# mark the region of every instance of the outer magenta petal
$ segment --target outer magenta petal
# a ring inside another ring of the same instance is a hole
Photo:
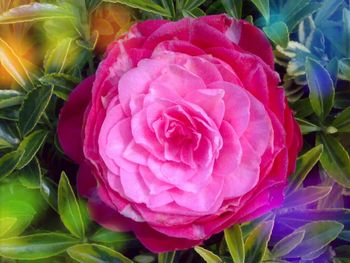
[[[87,78],[78,85],[71,93],[68,100],[65,104],[60,113],[58,125],[58,136],[61,146],[64,151],[71,159],[77,163],[81,163],[85,158],[83,154],[82,141],[82,128],[84,120],[84,114],[87,107],[90,102],[91,98],[91,90],[95,77],[94,75]]]

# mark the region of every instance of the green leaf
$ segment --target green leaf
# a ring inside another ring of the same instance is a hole
[[[334,99],[334,88],[332,80],[329,74],[325,68],[320,64],[316,61],[310,58],[306,58],[306,74],[309,88],[310,92],[309,97],[311,105],[315,113],[323,120],[328,114],[333,107]]]
[[[0,160],[0,181],[2,180],[13,172],[18,164],[21,160],[22,156],[23,156],[24,152],[20,150],[18,150],[6,154],[1,157]]]
[[[18,176],[20,181],[22,185],[30,189],[40,189],[40,183],[41,171],[39,162],[37,158],[34,158],[30,163],[20,170],[17,171]]]
[[[53,93],[60,98],[67,100],[68,97],[73,88],[81,81],[77,78],[71,75],[60,73],[53,73],[51,74],[47,74],[40,78],[39,80],[42,84],[47,85],[53,85],[54,87]]]
[[[274,220],[270,220],[261,223],[255,228],[253,230],[249,235],[245,242],[245,258],[246,262],[252,262],[257,263],[261,262],[264,256],[267,249],[267,245],[271,235],[274,224]]]
[[[350,81],[350,58],[344,58],[340,60],[339,61],[339,77],[344,80]]]
[[[24,138],[22,142],[20,144],[18,149],[25,151],[21,160],[17,165],[17,169],[20,169],[27,165],[35,156],[43,144],[48,134],[48,131],[44,130],[36,130]]]
[[[173,0],[161,0],[162,5],[167,9],[172,18],[175,18],[176,15],[175,8]]]
[[[271,252],[273,257],[275,258],[279,258],[284,256],[290,252],[301,243],[304,238],[305,235],[305,231],[299,231],[295,232],[295,231],[290,234],[286,236],[275,244]]]
[[[75,239],[68,235],[59,233],[42,233],[40,234],[35,234],[31,235],[0,240],[0,255],[7,258],[26,260],[31,260],[47,258],[57,255],[65,251],[69,247],[75,244],[79,241]]]
[[[39,87],[29,92],[20,110],[19,115],[19,128],[23,136],[24,135],[28,134],[36,125],[46,108],[49,102],[52,95],[53,89],[48,87]]]
[[[302,184],[307,175],[318,161],[320,158],[323,151],[323,145],[317,145],[317,146],[313,148],[298,158],[296,166],[296,170],[289,178],[288,190],[286,191],[289,193],[299,188]]]
[[[284,48],[287,48],[289,40],[289,33],[287,25],[283,22],[278,22],[271,24],[263,28],[263,30],[270,40],[272,40],[275,44],[280,46]]]
[[[203,259],[206,263],[218,263],[223,262],[220,258],[220,257],[216,255],[212,252],[199,246],[196,246],[194,249]]]
[[[126,242],[135,240],[135,237],[132,235],[128,233],[120,232],[116,232],[108,230],[104,228],[101,228],[95,232],[89,239],[95,242],[111,244],[114,243],[124,243]]]
[[[350,107],[347,107],[345,110],[338,114],[332,123],[332,126],[336,127],[339,133],[340,132],[350,132]]]
[[[13,131],[10,123],[6,121],[0,121],[0,149],[12,148],[16,146],[19,142],[19,140],[16,136]]]
[[[16,223],[18,221],[16,217],[0,217],[0,238],[3,238]]]
[[[305,225],[295,230],[294,232],[304,232],[305,234],[303,241],[284,257],[290,258],[301,257],[319,250],[326,246],[338,236],[342,230],[344,226],[342,224],[335,221],[315,221],[317,222],[312,222]]]
[[[176,252],[177,251],[173,251],[171,252],[159,253],[158,256],[158,263],[173,263],[175,258]]]
[[[74,259],[79,262],[84,263],[107,263],[111,262],[122,263],[132,263],[132,261],[121,254],[115,251],[110,248],[100,245],[94,244],[81,244],[73,246],[67,249],[67,253]]]
[[[49,205],[51,206],[51,208],[58,212],[57,197],[58,196],[57,191],[57,186],[51,179],[43,177],[41,177],[40,182],[40,190],[41,194]]]
[[[303,188],[302,188],[288,195],[287,196],[284,202],[283,207],[284,208],[290,208],[298,206],[301,206],[313,203],[323,198],[329,194],[332,189],[332,187],[320,186],[311,186]]]
[[[321,131],[322,129],[322,128],[306,120],[297,118],[296,119],[301,129],[303,135],[304,134],[308,134],[314,132]]]
[[[0,110],[0,119],[4,120],[8,120],[17,122],[18,120],[19,111],[19,107],[17,106],[11,106],[13,107],[8,107],[1,109]]]
[[[226,13],[227,13],[231,16],[237,19],[241,19],[242,15],[242,7],[243,1],[241,0],[221,0],[221,2],[225,9]]]
[[[170,15],[168,11],[159,5],[156,4],[150,0],[104,0],[104,2],[120,3],[131,7],[143,10],[149,12],[157,14],[162,16],[169,17],[170,17]]]
[[[189,10],[190,11],[198,7],[204,3],[206,1],[204,0],[186,0],[184,5],[183,9]]]
[[[1,38],[0,39],[0,63],[3,67],[8,73],[22,88],[27,89],[31,84],[32,86],[32,81],[29,73],[26,67],[22,58],[18,56],[9,43],[8,43]]]
[[[71,14],[70,14],[64,9],[56,5],[45,3],[31,3],[33,4],[24,5],[13,8],[4,13],[0,15],[0,24],[9,24],[25,22],[43,20],[53,18],[73,18]]]
[[[350,187],[350,160],[348,152],[347,152],[339,141],[330,135],[321,134],[316,138],[317,144],[324,144],[324,150],[321,156],[320,160],[322,167],[327,171],[328,175],[341,185],[346,187]]]
[[[69,55],[71,50],[71,46],[74,39],[72,38],[64,38],[57,43],[56,47],[48,52],[45,58],[44,65],[45,73],[61,73],[65,68],[67,61],[67,59]]]
[[[269,22],[270,16],[269,0],[251,0],[264,17],[267,23]]]
[[[58,188],[58,210],[61,219],[66,228],[74,235],[80,238],[84,238],[85,234],[85,226],[82,217],[79,205],[76,198],[73,190],[65,173],[62,171],[61,177]]]
[[[338,237],[338,238],[348,242],[350,242],[350,230],[345,230],[347,231],[342,231]]]
[[[14,90],[0,90],[0,109],[1,109],[17,105],[21,104],[24,98],[24,94],[21,92]]]
[[[235,263],[244,263],[245,261],[244,241],[243,238],[241,229],[239,225],[240,224],[236,224],[231,227],[232,228],[225,229],[224,233],[226,242],[230,253],[232,258]]]

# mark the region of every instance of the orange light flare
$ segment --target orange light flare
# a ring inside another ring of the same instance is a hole
[[[122,5],[118,4],[106,3],[102,3],[92,14],[90,20],[91,32],[98,31],[98,39],[95,47],[95,51],[99,54],[103,54],[105,51],[108,45],[124,33],[128,31],[130,27],[135,21],[132,9]]]
[[[17,74],[21,79],[26,79],[28,74],[33,74],[37,67],[39,60],[38,51],[35,46],[35,40],[33,37],[33,32],[32,23],[16,23],[12,24],[0,24],[0,38],[4,47],[2,51],[6,58],[5,59],[14,67],[10,67],[1,62],[3,58],[0,58],[0,88],[5,89],[9,89],[18,86],[15,80],[16,79],[15,75]],[[31,0],[19,0],[15,1],[9,0],[0,0],[0,14],[1,14],[12,8],[34,2]],[[18,72],[14,73],[14,69]]]

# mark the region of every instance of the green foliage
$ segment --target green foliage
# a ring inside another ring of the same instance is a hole
[[[194,249],[204,260],[207,263],[219,263],[223,261],[216,255],[212,252],[202,247],[198,246],[197,245]]]
[[[239,225],[237,223],[230,228],[229,228],[224,231],[225,238],[230,254],[232,258],[235,263],[244,263],[245,261],[244,241],[243,238],[241,229]]]

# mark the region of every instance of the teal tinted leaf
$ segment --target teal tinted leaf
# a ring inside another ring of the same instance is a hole
[[[43,20],[53,18],[73,18],[71,14],[70,14],[64,9],[56,5],[45,3],[33,3],[28,5],[24,5],[10,9],[10,10],[0,15],[0,24],[8,24],[25,22]]]
[[[101,245],[93,244],[80,244],[71,247],[67,249],[67,253],[74,259],[79,262],[84,263],[107,263],[111,262],[122,263],[132,263],[132,261],[124,256],[120,253],[115,251],[110,248]]]
[[[111,244],[114,243],[124,243],[135,240],[135,237],[132,235],[128,233],[120,232],[116,232],[108,230],[104,228],[101,228],[95,232],[89,239],[95,242]]]
[[[343,42],[345,47],[345,51],[348,58],[350,57],[350,10],[345,8],[343,10],[343,27],[342,25],[343,33]]]
[[[318,3],[309,2],[308,4],[301,8],[300,9],[301,5],[299,5],[299,10],[291,16],[289,16],[285,19],[285,23],[286,23],[290,31],[292,32],[297,25],[306,18],[317,11],[321,6],[321,5],[322,4]],[[294,6],[298,6],[298,4],[294,2]],[[306,4],[309,1],[305,1]]]
[[[2,201],[0,217],[0,239],[16,236],[20,234],[29,226],[33,219],[36,213],[33,207],[29,204],[23,201],[14,201],[7,199],[6,201]],[[17,219],[15,220],[11,220],[12,224],[7,218]]]
[[[281,47],[285,48],[288,46],[289,38],[289,33],[287,25],[283,22],[277,22],[264,27],[263,29],[265,33],[268,37],[271,40],[277,45],[281,46]]]
[[[254,262],[258,263],[263,261],[262,260],[264,256],[267,249],[267,245],[271,235],[274,224],[274,220],[270,220],[261,223],[250,233],[245,242],[245,258],[246,262]]]
[[[290,208],[294,207],[307,205],[315,202],[323,198],[329,194],[332,189],[331,187],[321,186],[310,186],[308,187],[302,188],[288,195],[285,199],[283,206],[285,208]]]
[[[241,0],[221,0],[222,3],[225,9],[226,13],[233,17],[237,19],[240,19],[242,16],[242,7],[243,1]]]
[[[157,14],[163,16],[169,17],[170,15],[168,11],[159,5],[156,4],[150,0],[103,0],[106,2],[119,3],[124,4],[131,7],[143,10],[149,12]]]
[[[58,212],[57,197],[58,196],[57,191],[57,185],[50,179],[42,176],[40,182],[40,190],[41,194],[46,201],[51,207],[53,209],[57,212]]]
[[[218,263],[223,262],[220,258],[220,257],[216,255],[212,252],[202,247],[198,246],[197,245],[194,249],[203,259],[206,263]]]
[[[17,105],[21,104],[24,99],[24,94],[21,92],[14,90],[0,90],[0,109]]]
[[[18,144],[19,142],[19,140],[13,132],[12,128],[9,122],[5,121],[0,121],[0,149],[11,148],[12,148]]]
[[[20,169],[27,165],[35,156],[38,151],[39,151],[45,140],[48,134],[48,131],[44,130],[36,130],[24,138],[22,142],[20,144],[18,149],[25,151],[21,160],[17,165],[17,169]]]
[[[345,230],[347,231],[342,231],[338,237],[338,238],[348,242],[350,242],[350,230]]]
[[[319,250],[326,246],[338,236],[342,230],[344,226],[342,224],[335,221],[315,221],[317,222],[312,222],[305,225],[294,231],[297,232],[304,232],[305,234],[303,241],[295,248],[284,257],[288,257],[286,258],[302,257]]]
[[[40,183],[41,171],[39,162],[37,158],[34,158],[30,163],[21,169],[17,171],[18,176],[20,181],[22,185],[30,189],[40,189]]]
[[[24,152],[20,150],[18,150],[6,154],[1,157],[0,160],[0,181],[2,180],[13,172],[18,164],[21,160],[22,156],[23,156]]]
[[[177,251],[172,251],[174,252],[170,252],[162,253],[158,254],[158,263],[173,263],[175,258],[176,252]]]
[[[290,234],[286,236],[282,239],[276,243],[271,251],[273,257],[275,258],[279,258],[284,256],[290,252],[297,246],[301,243],[304,238],[305,235],[305,231],[295,231]]]
[[[331,177],[337,182],[342,185],[346,187],[350,187],[350,160],[348,152],[347,152],[339,141],[330,135],[320,134],[317,138],[317,144],[324,144],[324,150],[321,156],[320,161],[322,166],[326,171],[330,177]]]
[[[314,132],[321,131],[322,129],[322,128],[306,120],[302,119],[296,118],[301,129],[302,134],[306,134]]]
[[[232,258],[234,262],[235,263],[243,263],[245,262],[245,258],[244,243],[242,232],[240,227],[239,224],[234,224],[231,228],[225,229],[224,234],[227,245]]]
[[[339,60],[339,77],[344,80],[350,81],[350,58],[346,58]]]
[[[29,92],[20,110],[19,115],[19,128],[23,136],[27,134],[35,127],[46,108],[51,98],[53,89],[48,87],[39,87]]]
[[[65,38],[61,40],[60,40],[54,49],[50,50],[47,54],[45,58],[44,64],[44,68],[46,73],[61,73],[65,68],[69,54],[70,54],[73,38]]]
[[[302,184],[307,175],[318,161],[320,158],[323,151],[323,145],[317,145],[317,146],[313,148],[301,156],[297,159],[296,170],[289,178],[289,184],[287,192],[289,193],[299,188]]]
[[[339,132],[350,132],[350,107],[349,107],[345,109],[345,110],[338,114],[332,123],[332,126],[336,127]]]
[[[58,188],[58,210],[61,219],[66,228],[74,235],[77,237],[82,238],[85,236],[85,226],[82,217],[79,205],[76,198],[73,190],[65,173],[62,171],[61,177]]]
[[[53,257],[51,256],[57,255],[65,251],[69,247],[79,242],[79,241],[66,234],[52,233],[44,233],[40,234],[37,234],[0,240],[0,255],[7,258],[27,260],[32,260]]]
[[[334,88],[332,80],[328,72],[323,66],[313,59],[307,58],[306,63],[306,74],[309,88],[310,92],[309,97],[311,105],[315,113],[322,119],[326,117],[332,108],[334,101]]]
[[[315,24],[320,25],[328,22],[327,20],[333,15],[342,3],[342,1],[336,0],[324,0],[322,3],[321,7],[318,11],[315,16]]]
[[[267,22],[269,21],[270,15],[269,0],[251,0],[260,12],[264,17]]]
[[[190,11],[198,7],[206,1],[204,0],[186,0],[184,5],[183,9],[189,10]]]

